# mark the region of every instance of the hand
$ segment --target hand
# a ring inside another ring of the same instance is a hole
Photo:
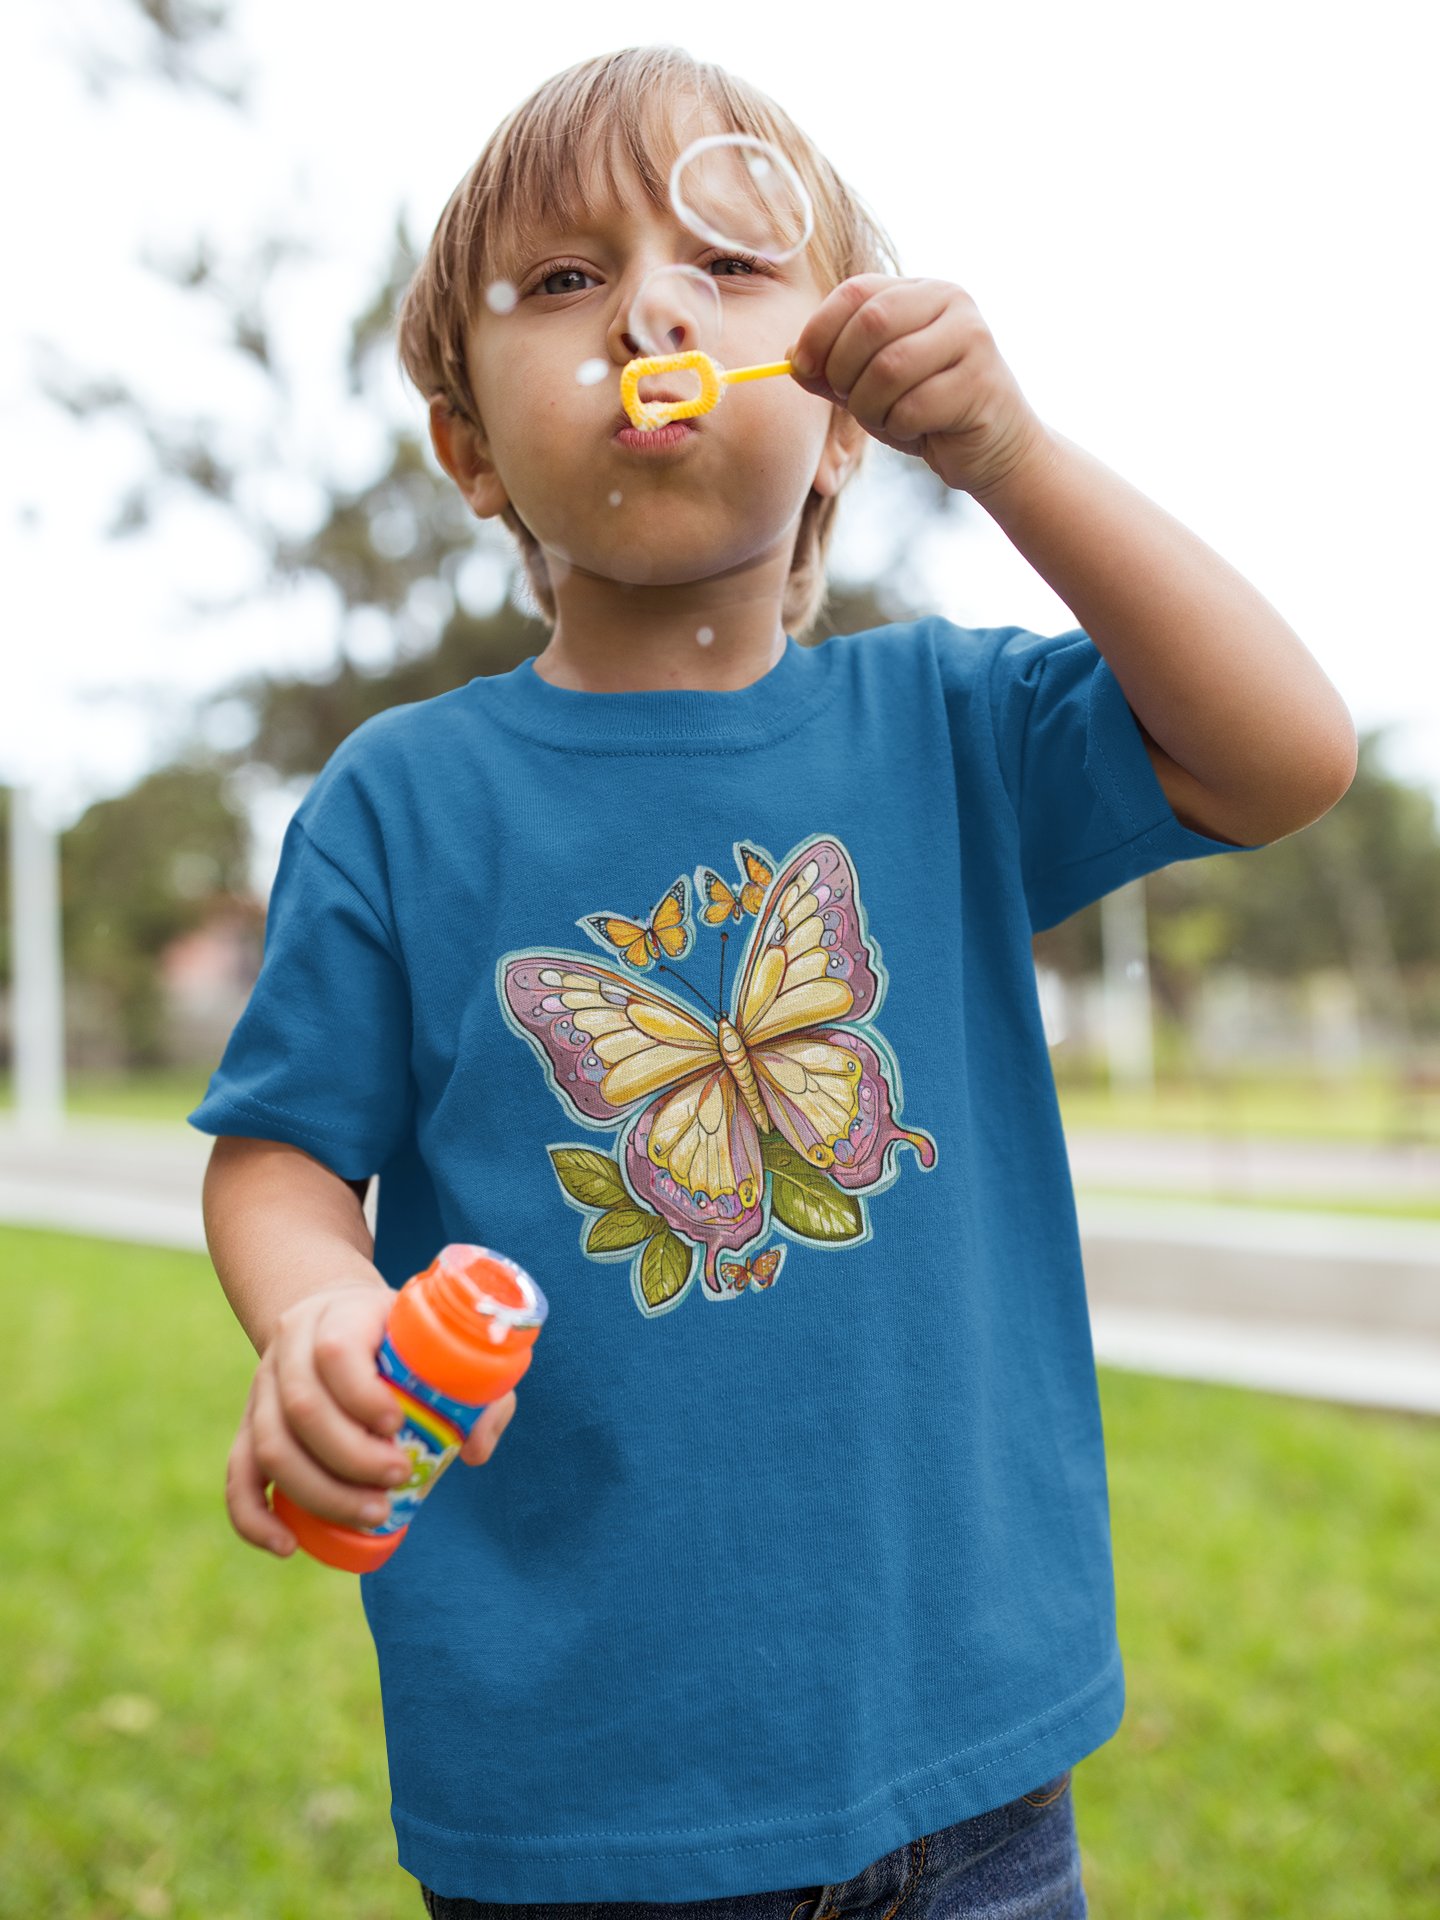
[[[1023,459],[1046,442],[1046,430],[1030,408],[970,297],[959,288],[940,281],[901,279],[867,273],[842,282],[812,315],[790,355],[794,376],[808,392],[844,406],[872,438],[922,459],[950,486],[981,497],[1002,483]]]
[[[390,1438],[403,1421],[400,1406],[376,1371],[375,1360],[394,1295],[385,1287],[350,1284],[308,1296],[284,1313],[258,1367],[229,1461],[226,1486],[226,1507],[237,1532],[250,1543],[285,1557],[295,1550],[295,1537],[270,1509],[265,1490],[273,1482],[309,1512],[344,1525],[362,1527],[380,1525],[389,1513],[388,1491],[409,1478],[411,1460]],[[486,1410],[468,1438],[460,1457],[472,1465],[488,1460],[515,1409],[513,1392]]]

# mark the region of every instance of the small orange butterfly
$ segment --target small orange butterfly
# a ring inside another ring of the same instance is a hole
[[[618,950],[628,965],[638,970],[646,969],[663,955],[675,960],[683,957],[692,945],[693,931],[690,919],[688,881],[681,875],[667,892],[643,925],[622,916],[603,914],[590,916],[578,923],[602,944]]]
[[[695,877],[697,892],[706,903],[702,916],[708,925],[719,925],[729,918],[740,920],[743,912],[757,917],[773,877],[773,864],[767,855],[738,843],[735,847],[736,860],[746,877],[737,893],[711,869],[698,868]]]
[[[769,1287],[777,1277],[785,1257],[785,1247],[775,1246],[762,1253],[739,1261],[723,1254],[719,1257],[718,1267],[722,1288],[737,1294],[744,1291],[749,1283],[761,1290]]]

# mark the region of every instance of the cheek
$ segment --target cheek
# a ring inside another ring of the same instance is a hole
[[[831,405],[803,392],[789,377],[737,387],[726,398],[725,407],[734,409],[726,425],[734,434],[747,474],[762,480],[767,492],[793,494],[798,505],[809,490],[824,448],[832,413]]]

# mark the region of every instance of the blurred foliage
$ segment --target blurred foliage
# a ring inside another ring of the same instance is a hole
[[[1348,968],[1376,1014],[1396,1016],[1401,974],[1411,974],[1411,991],[1440,960],[1440,835],[1431,796],[1387,772],[1382,763],[1383,735],[1371,733],[1362,742],[1358,772],[1351,790],[1325,817],[1303,831],[1253,853],[1176,864],[1149,877],[1147,888],[1153,980],[1163,1006],[1183,1017],[1208,969],[1223,963],[1264,975],[1292,978],[1329,968]],[[1036,959],[1072,976],[1098,971],[1101,963],[1099,909],[1094,905],[1036,939]]]
[[[244,898],[247,890],[248,837],[245,823],[226,799],[224,774],[218,768],[181,766],[162,769],[119,798],[97,803],[61,839],[61,862],[66,968],[102,992],[110,1006],[130,1064],[153,1065],[163,1058],[164,1002],[157,960],[168,943],[205,923],[222,904]]]

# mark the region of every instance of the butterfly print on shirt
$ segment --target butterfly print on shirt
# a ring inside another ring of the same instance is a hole
[[[899,1147],[908,1144],[926,1169],[936,1163],[934,1140],[898,1125],[898,1074],[884,1039],[869,1023],[882,1001],[885,976],[866,926],[853,862],[841,842],[823,836],[796,848],[762,894],[727,1011],[693,1007],[666,986],[573,952],[534,950],[503,956],[496,981],[506,1021],[533,1047],[562,1106],[585,1127],[615,1133],[615,1159],[576,1146],[550,1148],[565,1195],[587,1214],[586,1252],[595,1258],[630,1258],[636,1302],[646,1314],[670,1309],[688,1292],[699,1251],[707,1296],[734,1299],[743,1291],[723,1279],[718,1256],[758,1248],[774,1227],[794,1240],[832,1248],[860,1243],[871,1233],[865,1199],[893,1181]],[[595,916],[578,923],[595,935]]]

